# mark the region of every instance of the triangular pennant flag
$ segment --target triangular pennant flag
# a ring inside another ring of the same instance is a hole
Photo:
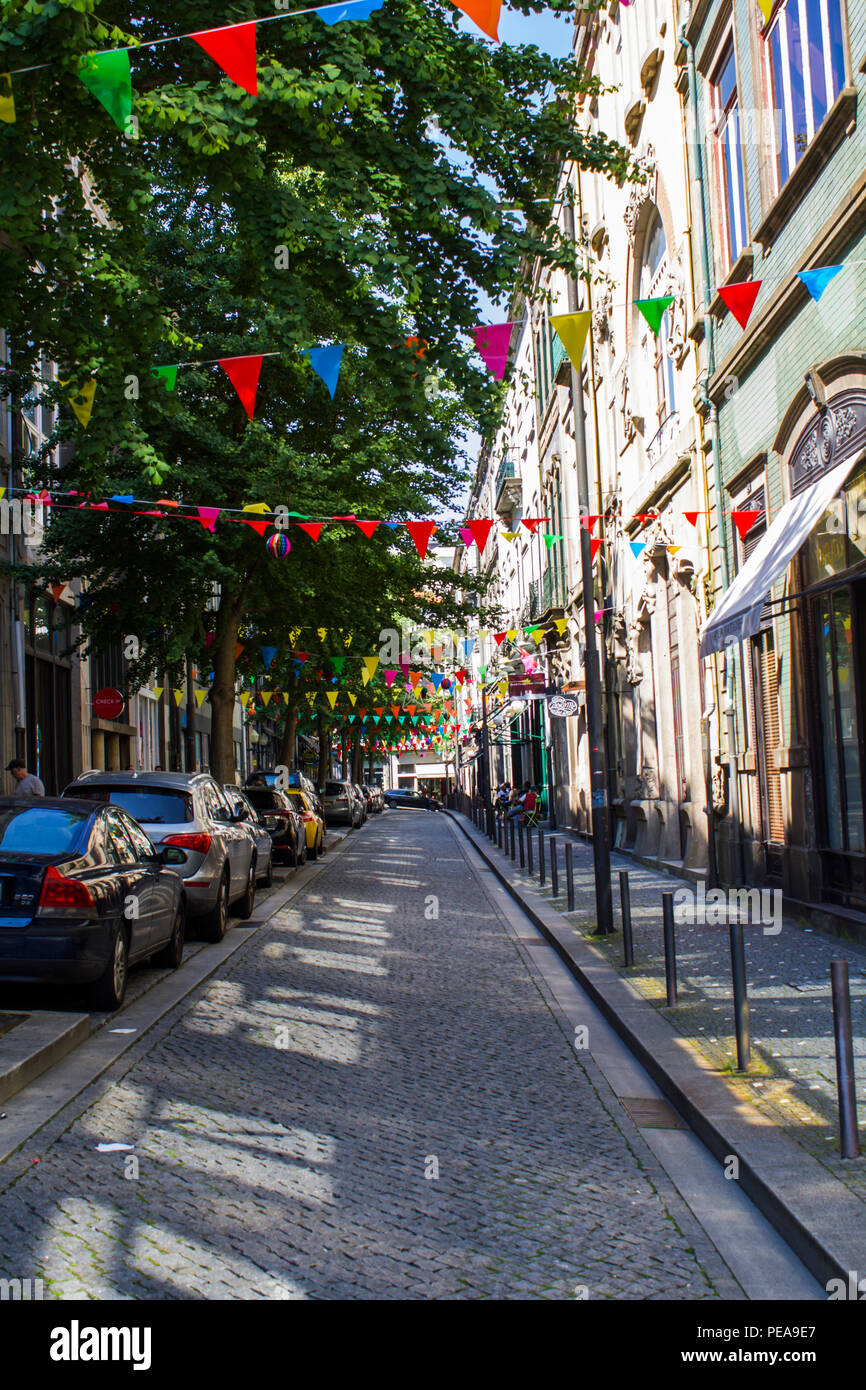
[[[409,521],[405,522],[420,558],[425,559],[430,538],[437,528],[435,521]]]
[[[591,311],[582,311],[563,315],[552,315],[550,321],[562,343],[575,369],[580,372],[583,354],[592,319]]]
[[[332,4],[315,12],[322,21],[329,25],[338,23],[344,20],[367,20],[373,12],[382,6],[385,0],[349,0],[346,4],[340,6]]]
[[[241,510],[245,513],[266,514],[270,516],[271,512],[270,506],[263,502],[252,504],[245,504]],[[271,524],[271,520],[265,521],[248,520],[245,516],[240,518],[243,523],[252,526],[261,537]]]
[[[173,692],[177,707],[179,707],[182,701],[184,695],[184,691],[181,687],[181,689],[174,689]]]
[[[773,9],[774,0],[758,0],[758,4],[762,14],[765,25],[769,24]]]
[[[494,524],[493,520],[475,520],[467,522],[459,532],[468,546],[474,542],[478,546],[479,553],[483,553],[491,530]]]
[[[563,534],[558,534],[553,533],[549,534],[544,534],[543,539],[548,550],[549,551],[556,542],[563,540],[565,538]]]
[[[158,367],[151,367],[151,373],[155,375],[165,386],[169,392],[174,392],[176,388],[176,383],[178,370],[178,366],[160,366]]]
[[[252,95],[257,95],[256,36],[255,20],[234,25],[194,33],[190,35],[224,71],[228,77]]]
[[[698,511],[684,511],[683,515],[687,522],[689,522],[692,526],[697,527],[698,516],[706,514]]]
[[[269,670],[277,654],[278,648],[273,646],[268,646],[262,645],[260,649],[266,670]]]
[[[344,349],[343,345],[333,345],[319,348],[303,349],[303,354],[309,358],[312,368],[327,386],[331,399],[334,397],[339,377],[342,356]]]
[[[290,704],[289,703],[289,694],[284,692],[283,694],[283,698],[286,705]]]
[[[236,644],[235,657],[236,662],[240,656],[245,649],[245,644],[238,642]]]
[[[89,54],[80,59],[78,75],[83,84],[105,108],[121,131],[126,131],[132,111],[132,94],[129,52],[125,47],[105,52]]]
[[[506,632],[502,632],[500,633],[494,633],[493,636],[498,648],[501,647],[502,643],[506,636]]]
[[[798,272],[798,278],[802,281],[812,298],[818,302],[831,280],[845,267],[841,264],[806,271]]]
[[[554,625],[561,637],[565,632],[568,624],[568,618],[561,618],[559,619],[554,619]]]
[[[248,709],[252,698],[249,692],[242,692],[238,697],[244,709]]]
[[[268,706],[273,695],[273,692],[269,690],[268,691],[262,690],[260,693],[263,702],[266,708]]]
[[[357,696],[351,693],[348,693],[348,698],[350,702],[352,707],[354,708],[356,704]]]
[[[745,540],[746,535],[758,519],[764,513],[760,510],[737,510],[730,513],[732,519],[742,540]]]
[[[333,657],[329,658],[331,664],[335,671],[337,672],[338,676],[342,674],[343,669],[346,660],[345,656],[340,656],[338,657]]]
[[[752,312],[762,281],[746,281],[719,287],[717,292],[729,310],[742,328],[746,327]]]
[[[161,698],[165,687],[154,687],[153,691],[154,697],[158,702]]]
[[[680,545],[668,544],[666,548],[668,553],[675,556],[682,548]]]
[[[10,75],[8,73],[0,74],[0,120],[9,123],[15,123],[16,117],[14,99]]]
[[[393,684],[394,680],[396,679],[397,673],[395,670],[389,669],[385,671],[385,677],[386,685],[389,689]]]
[[[263,358],[263,354],[219,359],[219,364],[231,381],[249,418],[253,419],[256,395]]]
[[[654,334],[658,335],[664,313],[674,300],[673,296],[658,297],[633,301],[645,319]]]
[[[215,532],[216,521],[220,514],[220,508],[202,506],[197,507],[198,515],[198,519],[203,528],[211,533]]]
[[[503,538],[510,542],[512,542],[518,538],[519,533],[515,532],[502,532],[501,534]]]
[[[494,40],[499,41],[498,26],[501,9],[501,0],[453,0],[457,7],[464,13],[487,35]]]
[[[310,536],[314,542],[318,541],[323,527],[323,523],[311,523],[297,522],[298,526]]]
[[[603,543],[602,538],[592,538],[590,544],[591,559],[594,561]]]
[[[595,526],[600,519],[600,514],[588,514],[580,518],[582,526],[589,531],[592,532]]]
[[[92,377],[80,390],[76,395],[68,398],[70,404],[82,428],[86,429],[91,418],[97,382]]]
[[[477,325],[472,330],[476,346],[491,373],[498,379],[503,379],[506,370],[514,321],[492,325]]]
[[[317,630],[317,634],[320,640],[324,641],[327,635],[327,628],[319,627]]]
[[[335,708],[336,701],[338,697],[338,692],[326,692],[326,697],[329,703],[332,710]]]
[[[533,534],[537,534],[537,530],[539,525],[550,522],[550,517],[538,517],[536,518],[522,518],[521,523]]]
[[[370,538],[379,524],[379,521],[356,521],[356,525],[360,528],[366,537]]]
[[[367,675],[367,680],[372,679],[379,664],[379,656],[373,655],[361,658]]]
[[[517,635],[517,629],[508,629],[506,635],[510,642],[514,641]]]
[[[306,698],[311,709],[312,709],[316,697],[315,692],[306,692]]]
[[[630,546],[635,557],[638,559],[646,547],[646,542],[630,542]]]

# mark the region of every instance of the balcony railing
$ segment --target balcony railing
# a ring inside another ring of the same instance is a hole
[[[501,463],[497,472],[495,490],[495,509],[499,515],[511,515],[516,507],[520,505],[522,498],[522,483],[518,465],[506,457]]]
[[[532,582],[529,587],[530,599],[529,621],[539,620],[553,612],[564,609],[566,597],[566,588],[563,571],[557,569],[548,569],[539,581]]]

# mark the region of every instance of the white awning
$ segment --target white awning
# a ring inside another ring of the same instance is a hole
[[[757,633],[760,627],[762,609],[774,584],[786,570],[818,521],[864,455],[862,448],[840,463],[783,506],[701,630],[700,653],[703,658]]]

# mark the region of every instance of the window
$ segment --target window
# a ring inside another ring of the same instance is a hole
[[[642,340],[646,346],[654,378],[653,404],[657,431],[676,410],[675,370],[669,351],[669,313],[664,314],[658,335],[654,335],[647,326]],[[669,278],[666,239],[660,216],[655,210],[645,233],[639,298],[646,299],[664,296],[667,292]]]
[[[124,819],[123,823],[128,835],[132,842],[140,862],[146,862],[155,860],[157,856],[155,848],[143,830],[131,819]]]
[[[134,865],[137,861],[136,852],[126,832],[126,828],[122,819],[116,812],[109,810],[106,814],[106,837],[108,856],[114,863],[121,865]]]
[[[740,114],[734,44],[730,36],[710,81],[710,96],[713,120],[715,194],[718,208],[717,224],[720,242],[720,255],[724,273],[728,272],[747,243],[745,189],[740,133]]]
[[[776,193],[784,185],[814,136],[845,83],[845,67],[841,0],[783,0],[764,32],[767,91],[773,117],[778,155]]]

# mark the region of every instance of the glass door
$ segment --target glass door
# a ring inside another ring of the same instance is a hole
[[[864,609],[866,605],[866,583],[839,586],[813,599],[813,613],[816,642],[819,730],[819,758],[823,791],[823,830],[828,887],[832,896],[866,898],[864,811],[864,744],[863,693]]]

